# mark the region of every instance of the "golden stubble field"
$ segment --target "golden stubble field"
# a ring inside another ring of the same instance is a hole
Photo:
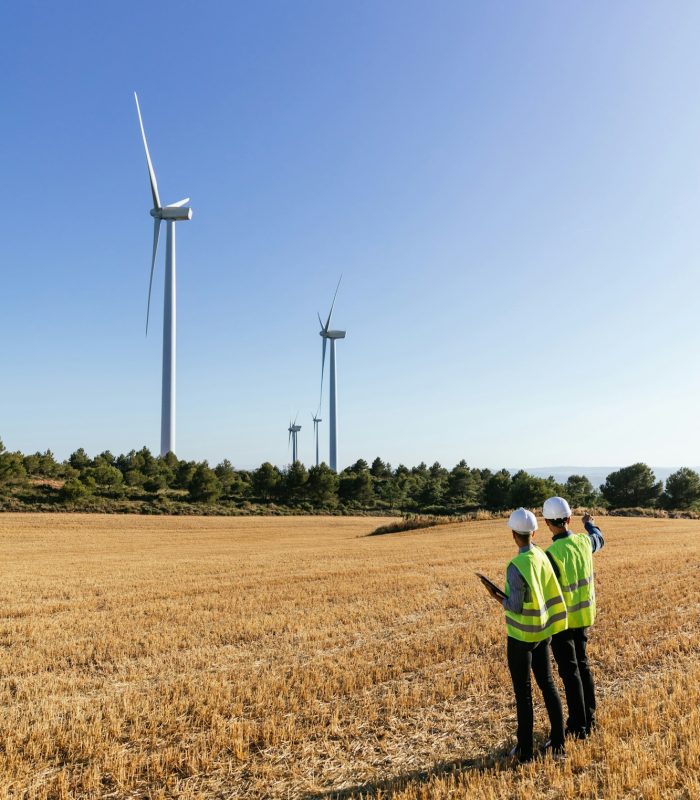
[[[499,580],[514,547],[502,519],[366,539],[365,535],[383,521],[364,518],[190,518],[8,514],[0,516],[1,589],[0,660],[3,713],[0,719],[0,797],[104,797],[321,798],[357,796],[411,798],[700,798],[700,523],[693,521],[600,518],[608,544],[595,558],[599,615],[590,647],[599,693],[599,730],[589,742],[570,744],[568,760],[515,767],[500,756],[513,740],[515,713],[507,666],[503,617],[472,574],[478,569]],[[536,733],[544,738],[546,717],[537,694]]]

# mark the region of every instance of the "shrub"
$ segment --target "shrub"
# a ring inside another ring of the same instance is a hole
[[[144,489],[149,492],[155,493],[166,487],[167,483],[165,476],[159,473],[156,473],[146,478],[143,484]]]
[[[141,487],[145,485],[146,477],[139,470],[135,469],[130,469],[125,473],[124,478],[127,485],[131,487]]]
[[[89,491],[85,484],[76,478],[71,478],[63,485],[59,491],[59,495],[64,502],[74,502],[83,498],[89,494]]]
[[[513,476],[510,492],[510,506],[515,507],[535,508],[541,506],[547,498],[558,493],[558,487],[552,479],[545,479],[530,475],[524,471],[520,471]]]
[[[195,470],[190,483],[189,496],[195,502],[214,503],[221,494],[222,488],[220,483],[214,471],[205,464],[200,464]]]
[[[384,525],[377,528],[367,535],[374,536],[433,527],[459,523],[465,521],[465,517],[456,517],[424,516],[426,515],[412,516],[405,516],[402,520]]]
[[[497,510],[508,508],[510,500],[511,476],[507,470],[502,470],[489,477],[484,486],[484,502],[488,509]]]
[[[629,507],[651,507],[655,506],[662,492],[663,486],[662,482],[657,482],[654,473],[645,463],[637,463],[609,474],[604,484],[600,487],[604,498],[612,508]]]
[[[700,501],[700,474],[688,468],[682,468],[669,476],[666,482],[666,488],[662,500],[664,507],[670,509],[689,509]]]

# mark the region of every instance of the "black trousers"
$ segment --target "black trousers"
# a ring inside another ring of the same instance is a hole
[[[586,648],[588,628],[573,628],[560,632],[552,637],[552,651],[558,667],[558,671],[564,685],[568,708],[567,731],[577,735],[586,735],[595,725],[595,714],[596,706],[594,684],[587,657]]]
[[[517,739],[521,758],[530,758],[533,754],[533,707],[530,671],[534,673],[535,679],[542,693],[550,722],[552,747],[556,750],[564,745],[564,726],[561,700],[552,676],[550,656],[550,639],[534,643],[523,642],[508,636],[507,643],[508,662],[515,694],[517,714]]]

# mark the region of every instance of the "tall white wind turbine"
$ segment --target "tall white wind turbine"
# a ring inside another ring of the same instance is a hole
[[[296,417],[293,423],[291,421],[288,429],[289,435],[289,441],[291,441],[292,447],[292,463],[296,463],[298,459],[298,447],[297,436],[302,427],[302,426],[296,424]]]
[[[336,340],[345,338],[346,331],[330,330],[330,323],[335,301],[342,278],[341,274],[333,299],[330,311],[325,326],[319,313],[318,317],[321,328],[319,335],[323,338],[322,361],[321,388],[322,394],[327,340],[330,340],[330,385],[329,408],[329,465],[332,470],[337,471],[337,398],[336,375],[335,344]]]
[[[167,206],[161,206],[155,174],[148,147],[137,94],[134,92],[140,127],[145,151],[154,207],[149,211],[154,220],[153,246],[148,295],[146,329],[147,335],[150,312],[151,291],[160,232],[161,221],[165,220],[167,224],[163,333],[162,399],[161,420],[161,456],[175,451],[176,443],[176,249],[175,222],[191,220],[193,210],[186,206],[189,197]]]
[[[314,426],[315,450],[316,454],[316,466],[319,467],[319,437],[318,426],[322,419],[316,415],[321,412],[319,411],[312,415],[312,418]]]

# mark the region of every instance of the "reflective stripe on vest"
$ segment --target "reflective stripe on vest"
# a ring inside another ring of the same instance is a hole
[[[571,533],[555,541],[547,548],[547,552],[553,559],[559,569],[561,586],[569,616],[569,628],[588,627],[594,623],[596,611],[592,551],[589,535]]]
[[[529,589],[529,599],[524,603],[522,611],[518,613],[506,610],[506,624],[508,636],[524,641],[534,642],[542,640],[567,628],[567,614],[564,599],[553,569],[545,554],[540,548],[533,546],[530,550],[519,554],[510,562],[518,569]],[[506,595],[510,592],[506,570]]]

